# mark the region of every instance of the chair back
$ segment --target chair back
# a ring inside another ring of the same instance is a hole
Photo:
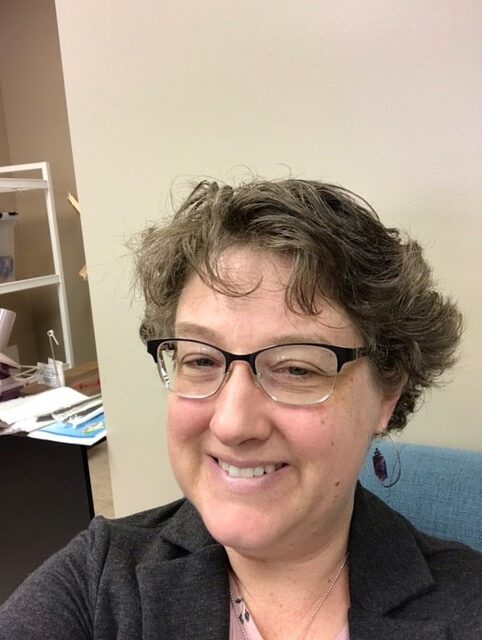
[[[385,458],[389,475],[398,463],[396,452],[390,440],[374,441],[368,454],[365,467],[360,476],[361,484],[375,494],[391,507],[406,517],[421,531],[440,538],[462,542],[482,552],[482,452],[477,452],[405,443],[396,443],[400,458],[400,479],[393,487],[384,488],[373,472],[372,458],[375,447],[379,448]]]

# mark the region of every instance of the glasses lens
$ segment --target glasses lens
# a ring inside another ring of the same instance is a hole
[[[215,393],[222,383],[225,370],[225,359],[223,354],[214,348],[199,342],[183,340],[171,340],[160,344],[158,354],[158,360],[161,376],[167,388],[177,394],[188,398],[204,398]]]
[[[337,372],[337,359],[335,354],[328,349],[312,345],[282,345],[262,351],[256,358],[256,368],[259,382],[268,394],[275,400],[289,404],[298,405],[306,405],[318,403],[327,399],[333,391],[335,384]]]

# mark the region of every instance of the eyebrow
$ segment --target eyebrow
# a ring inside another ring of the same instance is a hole
[[[182,322],[175,325],[175,337],[198,338],[216,344],[219,340],[220,336],[214,331],[207,327],[193,323],[186,322]],[[288,334],[281,334],[274,336],[267,342],[266,346],[282,344],[297,343],[330,344],[334,344],[324,336],[316,334],[304,334],[290,333]]]
[[[218,338],[217,334],[208,327],[187,322],[182,322],[180,323],[176,323],[174,329],[174,333],[175,337],[188,337],[201,338],[210,341],[214,341]]]

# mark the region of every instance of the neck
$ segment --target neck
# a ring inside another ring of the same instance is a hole
[[[333,535],[318,536],[323,543],[309,547],[304,543],[286,544],[284,549],[270,549],[269,554],[259,551],[256,555],[239,549],[226,548],[232,571],[246,605],[264,638],[297,638],[300,631],[309,619],[317,602],[328,589],[336,576],[348,551],[350,516],[333,528]],[[314,631],[321,637],[335,635],[345,623],[350,601],[349,590],[348,567],[344,567],[336,583],[310,627],[307,639]]]
[[[299,593],[307,595],[318,592],[332,577],[342,562],[347,552],[348,535],[346,534],[334,540],[311,554],[267,559],[251,556],[230,548],[226,549],[233,574],[241,587],[249,591],[259,590],[267,594],[266,586],[279,584],[283,588],[295,589]],[[272,588],[268,591],[273,592]]]
[[[244,602],[263,638],[277,639],[292,638],[299,640],[323,637],[335,637],[346,623],[347,613],[350,604],[348,570],[347,563],[348,553],[326,553],[304,562],[290,563],[288,567],[280,563],[260,566],[258,561],[238,557],[229,549],[228,554],[235,567],[242,570],[242,579],[233,566],[234,577]]]
[[[329,523],[325,523],[323,530],[302,532],[303,538],[298,540],[299,532],[292,532],[281,542],[269,544],[267,548],[253,550],[225,547],[234,574],[241,584],[251,585],[263,583],[279,583],[292,586],[297,585],[302,589],[306,586],[305,590],[310,591],[310,584],[319,585],[321,580],[328,579],[340,564],[348,550],[348,541],[353,505],[353,500]]]

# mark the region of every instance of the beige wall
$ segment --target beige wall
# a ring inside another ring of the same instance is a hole
[[[8,138],[6,126],[5,121],[5,117],[3,105],[3,100],[1,88],[1,83],[0,86],[0,161],[1,165],[6,165],[10,164],[10,159],[8,147]],[[9,195],[7,200],[5,202],[6,206],[11,206],[14,202],[13,196]]]
[[[50,162],[62,250],[75,360],[77,364],[96,359],[88,284],[78,277],[78,272],[85,262],[80,220],[66,199],[69,192],[76,193],[76,188],[67,116],[54,0],[0,0],[0,73],[4,134],[0,133],[0,157],[3,164],[20,164],[46,160]],[[44,360],[50,354],[46,331],[52,327],[61,336],[55,291],[51,287],[32,291],[0,296],[0,306],[14,309],[18,314],[11,340],[18,343],[22,362],[35,363],[38,357]],[[17,195],[14,207],[20,214],[16,232],[17,250],[17,277],[30,277],[52,272],[52,259],[49,246],[47,221],[43,196],[38,193]]]
[[[103,2],[56,0],[77,180],[85,213],[84,234],[91,279],[94,316],[108,422],[110,451],[116,510],[118,515],[150,506],[178,495],[166,463],[163,414],[164,400],[155,371],[136,336],[140,303],[130,303],[129,276],[131,266],[122,242],[165,208],[173,179],[178,192],[185,178],[206,174],[227,179],[248,167],[269,178],[288,174],[336,181],[364,195],[381,213],[385,223],[405,227],[422,241],[443,288],[456,296],[466,316],[467,327],[461,359],[449,388],[434,391],[424,409],[415,417],[405,436],[408,440],[482,450],[482,434],[479,404],[482,357],[481,147],[480,142],[482,4],[468,0],[427,0],[417,3],[282,0],[275,2],[204,0]]]

